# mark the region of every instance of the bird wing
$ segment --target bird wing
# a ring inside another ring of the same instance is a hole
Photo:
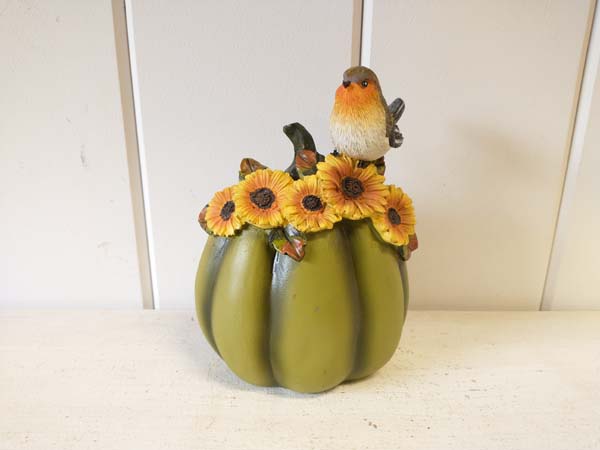
[[[386,115],[386,135],[389,139],[389,145],[393,148],[399,147],[403,141],[403,137],[399,130],[398,126],[396,124],[402,115],[405,109],[405,104],[403,100],[397,97],[387,108]]]
[[[389,143],[390,147],[395,148],[397,148],[401,146],[403,142],[403,136],[399,129],[397,125],[394,125],[392,131],[391,135],[389,137]]]
[[[393,125],[394,124],[396,124],[402,115],[405,109],[405,105],[404,101],[400,98],[396,98],[388,107],[391,117]]]
[[[384,98],[383,101],[384,105],[386,105],[386,137],[391,137],[393,132],[394,127],[399,119],[402,115],[405,108],[405,104],[403,100],[397,97],[390,105],[387,105]]]

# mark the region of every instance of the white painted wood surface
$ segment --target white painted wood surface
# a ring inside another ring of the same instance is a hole
[[[587,0],[542,2],[533,0],[504,2],[480,1],[438,2],[434,1],[400,2],[374,1],[370,59],[371,67],[379,74],[386,97],[403,96],[408,107],[399,125],[405,136],[404,145],[388,157],[388,179],[401,185],[414,199],[418,222],[417,227],[421,248],[410,263],[412,305],[417,308],[494,309],[539,309],[564,177],[583,55],[586,45],[592,2]]]
[[[135,0],[131,2],[141,109],[148,180],[149,215],[152,225],[158,295],[154,299],[159,308],[191,308],[193,304],[193,280],[205,236],[196,221],[197,214],[217,190],[236,182],[240,159],[250,156],[274,168],[286,168],[292,160],[292,145],[281,131],[284,124],[300,121],[312,132],[319,149],[329,150],[328,121],[334,93],[343,72],[351,62],[353,0],[320,1],[200,2],[190,0],[175,2],[147,2]]]
[[[111,2],[74,2],[66,0],[42,1],[0,1],[0,54],[2,58],[0,83],[0,308],[28,307],[141,308],[141,297],[115,54]]]
[[[204,340],[191,312],[0,312],[0,450],[139,449],[278,449],[351,449],[538,450],[597,450],[600,444],[600,312],[412,312],[408,317],[399,350],[388,365],[367,380],[342,385],[321,395],[297,395],[284,390],[252,387],[233,376]]]
[[[549,307],[553,309],[600,309],[600,238],[599,234],[600,224],[600,78],[596,78],[596,82],[581,162],[579,168],[574,195],[569,206],[569,212],[566,225],[554,283],[548,295]]]

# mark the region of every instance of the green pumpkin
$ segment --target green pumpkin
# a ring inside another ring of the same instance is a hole
[[[267,232],[249,225],[237,236],[228,238],[209,236],[198,268],[195,287],[198,321],[208,341],[235,374],[247,382],[262,386],[281,386],[300,392],[321,392],[332,388],[344,381],[366,377],[380,368],[393,356],[400,338],[408,301],[408,288],[405,262],[400,259],[397,248],[381,241],[367,220],[340,222],[331,230],[308,234],[303,261],[297,261],[284,254],[276,252],[269,243]]]

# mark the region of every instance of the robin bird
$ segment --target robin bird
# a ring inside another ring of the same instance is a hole
[[[330,118],[330,132],[333,143],[336,150],[353,158],[368,161],[373,161],[382,157],[391,147],[396,148],[403,143],[403,137],[396,124],[404,111],[405,105],[402,99],[397,98],[388,106],[383,96],[379,81],[375,73],[367,67],[357,66],[344,71],[343,82],[336,91],[334,106]]]

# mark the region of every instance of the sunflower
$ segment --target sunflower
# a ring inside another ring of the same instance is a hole
[[[233,195],[238,214],[244,221],[261,228],[276,228],[285,224],[280,203],[284,191],[293,181],[289,174],[278,170],[262,169],[251,173],[235,187]]]
[[[295,181],[287,190],[282,200],[284,215],[288,222],[301,232],[314,232],[327,229],[331,229],[335,223],[341,220],[341,216],[334,210],[332,206],[323,199],[318,178],[314,174]]]
[[[416,221],[412,201],[409,196],[396,186],[390,185],[386,208],[384,212],[374,214],[371,219],[374,226],[384,241],[399,246],[408,244],[410,236],[415,234],[415,225]]]
[[[376,212],[384,212],[388,189],[383,183],[385,178],[378,174],[375,166],[371,164],[364,168],[358,168],[358,161],[345,155],[335,156],[330,154],[326,156],[325,161],[318,163],[317,177],[319,177],[324,198],[342,217],[355,220],[370,216]]]
[[[229,187],[221,191],[217,192],[206,207],[204,215],[204,220],[209,231],[219,236],[232,236],[236,230],[239,230],[243,224],[236,210],[236,205],[232,198],[233,192],[233,188]]]

